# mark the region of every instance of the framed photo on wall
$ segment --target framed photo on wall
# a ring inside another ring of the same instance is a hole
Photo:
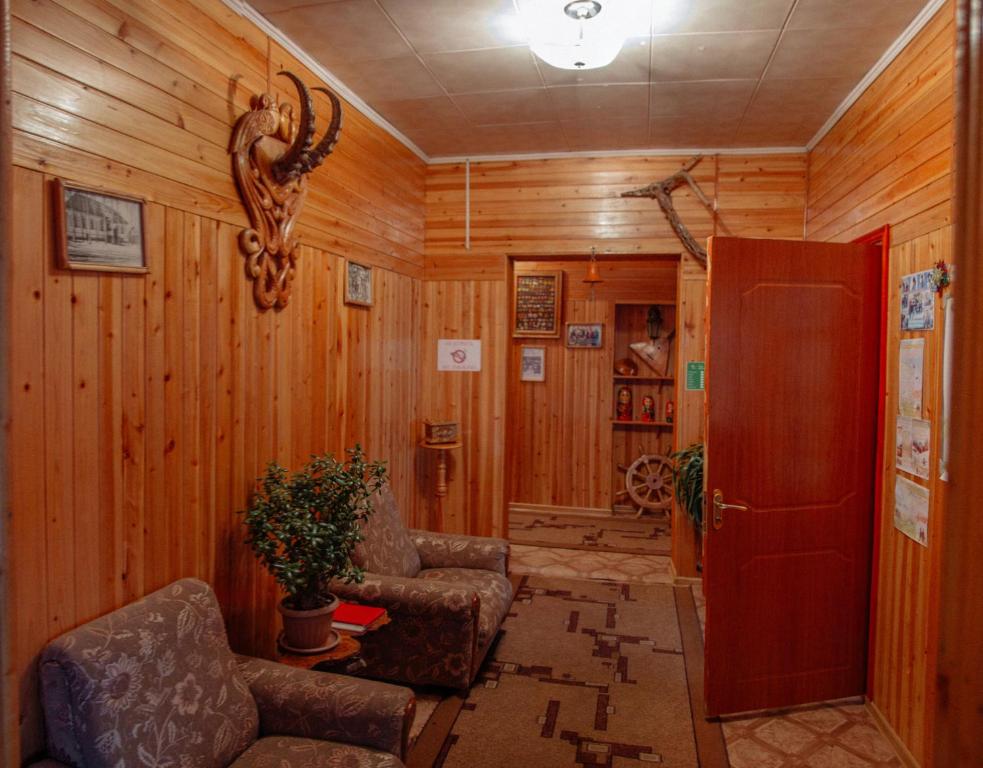
[[[567,323],[566,325],[566,347],[571,348],[594,349],[600,349],[603,344],[603,323]]]
[[[344,302],[351,305],[369,307],[373,306],[373,280],[372,267],[364,265],[351,261],[346,261],[345,291]]]
[[[149,269],[146,255],[144,201],[138,198],[114,194],[73,184],[56,179],[53,185],[55,220],[55,241],[57,265],[64,269],[130,273],[147,273]]]
[[[545,347],[521,346],[521,352],[520,375],[520,381],[537,382],[541,382],[545,381]]]
[[[560,311],[562,300],[563,270],[552,271],[518,272],[514,275],[513,306],[513,336],[532,338],[560,338]]]

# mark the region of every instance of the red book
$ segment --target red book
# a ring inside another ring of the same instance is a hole
[[[332,617],[332,623],[334,628],[356,633],[365,632],[384,616],[386,612],[384,608],[341,602]]]

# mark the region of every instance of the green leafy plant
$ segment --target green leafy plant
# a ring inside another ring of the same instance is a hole
[[[703,514],[703,486],[704,446],[700,442],[670,455],[673,462],[674,487],[676,499],[697,528],[702,526]]]
[[[361,582],[364,573],[351,562],[352,551],[361,538],[359,522],[372,513],[371,497],[386,481],[387,472],[384,461],[367,461],[360,444],[346,451],[346,462],[337,461],[331,453],[315,457],[298,472],[292,475],[275,461],[269,463],[265,475],[257,481],[257,488],[244,515],[244,523],[248,531],[247,541],[258,558],[288,593],[286,604],[295,610],[312,610],[331,601],[325,591],[330,580],[337,578],[350,582]]]

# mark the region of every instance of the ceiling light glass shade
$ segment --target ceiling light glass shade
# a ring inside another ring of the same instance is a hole
[[[648,34],[648,27],[633,30],[639,19],[639,8],[647,5],[635,0],[541,0],[519,0],[519,10],[528,36],[530,48],[539,58],[554,67],[576,70],[594,69],[606,66],[616,58],[629,34]]]

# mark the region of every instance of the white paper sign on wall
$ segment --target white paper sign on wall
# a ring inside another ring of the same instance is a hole
[[[438,339],[438,371],[467,371],[476,372],[481,370],[481,340]]]

